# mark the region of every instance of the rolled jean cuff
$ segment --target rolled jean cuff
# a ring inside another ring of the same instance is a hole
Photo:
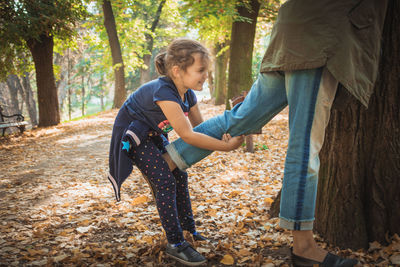
[[[280,218],[279,226],[282,228],[284,228],[290,230],[298,230],[302,231],[311,230],[313,229],[313,222],[315,221],[299,221],[293,222],[295,221],[290,221],[281,217]]]
[[[175,145],[173,143],[169,143],[165,148],[171,158],[180,170],[185,170],[190,167],[180,155],[176,149]]]

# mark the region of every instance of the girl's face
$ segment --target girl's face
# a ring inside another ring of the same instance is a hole
[[[200,91],[203,89],[203,85],[208,76],[208,60],[203,59],[200,53],[195,53],[192,55],[195,60],[191,66],[187,67],[186,71],[180,69],[176,85],[177,87],[185,90],[190,89]]]

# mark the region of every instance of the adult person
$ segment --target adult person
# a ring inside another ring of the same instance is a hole
[[[263,126],[288,105],[289,109],[289,139],[281,194],[280,219],[280,227],[292,230],[293,239],[292,260],[294,266],[353,266],[358,262],[353,259],[344,259],[330,253],[319,247],[314,239],[312,231],[314,218],[319,166],[319,153],[322,146],[331,108],[339,82],[363,105],[367,106],[377,76],[381,36],[388,0],[321,0],[317,1],[307,0],[289,0],[281,6],[277,19],[271,34],[271,40],[263,59],[259,75],[243,103],[237,105],[230,111],[206,121],[194,128],[193,130],[218,138],[227,133],[233,136],[252,133]],[[181,138],[166,147],[169,155],[175,164],[183,170],[210,154],[211,151],[197,148],[186,144]]]

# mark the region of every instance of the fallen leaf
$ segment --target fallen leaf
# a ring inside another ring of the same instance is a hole
[[[131,204],[133,205],[137,205],[145,203],[149,201],[149,197],[145,196],[147,195],[143,195],[141,196],[136,198],[132,200]]]
[[[226,254],[220,262],[221,263],[225,265],[232,265],[234,264],[234,260],[232,256],[228,254]]]
[[[400,265],[400,254],[395,254],[397,255],[394,255],[389,258],[392,264],[399,265]]]

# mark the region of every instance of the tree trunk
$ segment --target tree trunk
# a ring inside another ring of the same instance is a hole
[[[67,98],[68,104],[67,102],[68,108],[68,116],[69,120],[71,120],[72,114],[72,110],[71,95],[72,91],[71,86],[71,81],[70,77],[71,73],[71,64],[70,51],[68,47],[67,54],[67,88],[68,86],[67,93]]]
[[[9,75],[7,78],[6,82],[9,90],[9,93],[12,106],[11,106],[6,109],[9,114],[8,115],[16,114],[19,113],[20,115],[21,111],[19,107],[18,92],[18,82],[17,84],[18,77],[15,75]]]
[[[15,81],[16,87],[18,91],[18,92],[21,97],[20,105],[18,107],[19,112],[18,113],[22,114],[24,109],[24,101],[26,98],[25,92],[22,86],[20,79],[16,74],[15,76]]]
[[[143,84],[149,81],[150,81],[150,67],[153,48],[154,42],[153,36],[150,34],[145,34],[146,40],[146,45],[145,49],[147,50],[149,54],[145,54],[143,57],[143,62],[146,67],[144,68],[140,68],[140,84]],[[154,33],[157,26],[158,26],[163,7],[166,1],[167,0],[161,0],[156,13],[149,32]]]
[[[213,73],[214,73],[210,68],[208,71],[207,83],[208,82],[209,93],[211,98],[214,98],[215,86],[214,81],[214,77]]]
[[[140,83],[141,85],[149,81],[150,81],[150,69],[151,59],[152,55],[151,54],[147,54],[143,56],[143,64],[147,67],[140,68]]]
[[[39,126],[43,127],[56,125],[60,122],[60,118],[58,100],[53,69],[53,36],[41,35],[39,41],[32,39],[28,40],[27,43],[32,55],[36,72],[36,79],[39,107]]]
[[[253,82],[252,79],[252,58],[256,26],[260,3],[256,0],[251,0],[250,3],[251,11],[244,6],[238,6],[238,12],[240,16],[250,19],[252,23],[236,21],[232,24],[231,43],[230,48],[229,69],[228,88],[226,104],[228,110],[229,108],[229,99],[239,95],[244,90],[249,90]]]
[[[385,243],[387,235],[400,234],[400,128],[400,109],[399,105],[400,93],[400,67],[398,63],[400,59],[400,20],[397,15],[400,11],[400,2],[392,0],[389,4],[383,32],[382,53],[380,67],[380,73],[368,109],[363,108],[354,98],[345,108],[333,110],[327,132],[325,144],[321,152],[321,161],[320,180],[318,188],[316,230],[324,236],[326,240],[335,245],[353,248],[367,247],[369,242],[376,240]]]
[[[38,125],[37,118],[37,113],[36,104],[31,86],[30,84],[29,73],[25,72],[23,77],[22,78],[22,84],[24,89],[25,95],[25,101],[30,119],[31,124],[33,127]]]
[[[84,116],[85,114],[85,91],[84,80],[84,76],[82,76],[81,79],[82,90],[81,91],[81,115]]]
[[[11,82],[13,88],[10,87],[10,91],[11,90],[17,94],[13,97],[17,98],[13,101],[17,101],[15,103],[17,108],[16,112],[13,113],[15,113],[22,114],[23,112],[24,101],[26,100],[26,95],[25,90],[24,90],[22,85],[21,84],[20,78],[16,75],[11,75],[10,74],[9,79]],[[18,93],[20,94],[21,98],[22,101],[19,101],[18,97]]]
[[[227,66],[229,58],[229,51],[224,51],[222,54],[218,55],[222,48],[223,49],[225,45],[223,44],[218,44],[216,48],[216,56],[217,54],[215,61],[215,93],[214,91],[215,99],[215,104],[218,105],[224,104],[226,100],[227,86]]]
[[[104,16],[104,24],[107,32],[110,45],[113,63],[114,72],[115,76],[115,86],[114,97],[113,108],[120,108],[124,102],[126,98],[125,82],[124,71],[124,66],[123,62],[121,49],[117,33],[115,20],[112,9],[111,2],[107,0],[104,0],[102,5]]]
[[[103,74],[101,74],[100,81],[100,98],[101,110],[104,111],[105,109],[104,100],[105,94],[103,84]]]

